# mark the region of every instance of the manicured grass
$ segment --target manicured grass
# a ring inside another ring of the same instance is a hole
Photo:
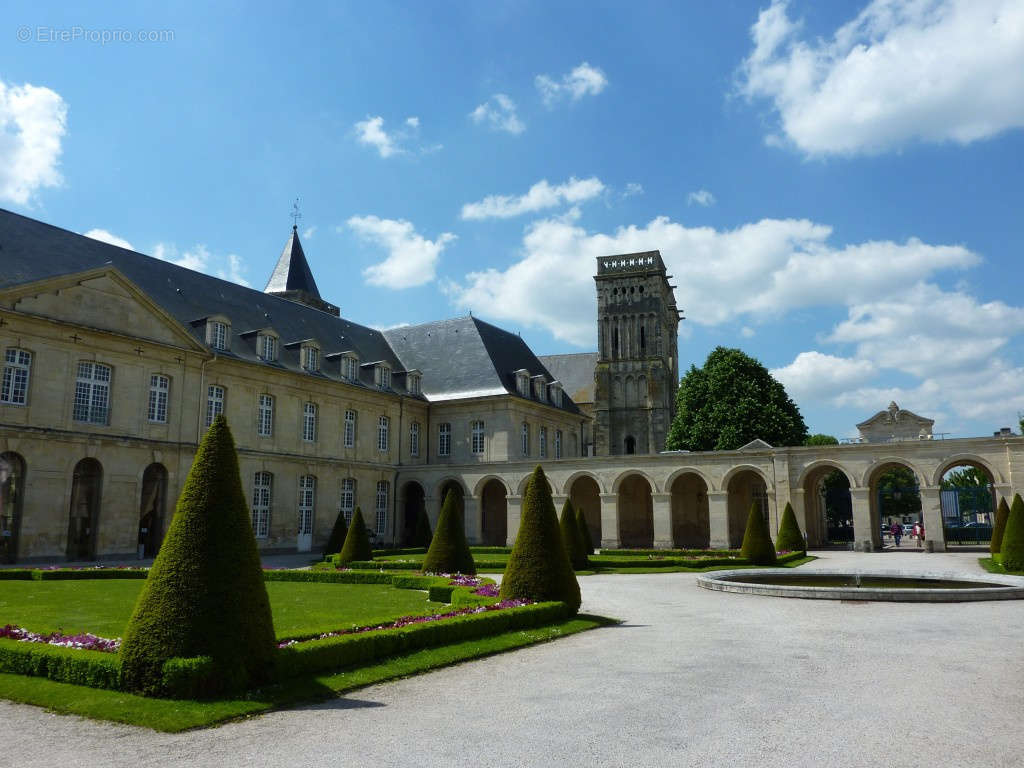
[[[979,565],[989,573],[1005,575],[1013,575],[1024,576],[1024,571],[1007,570],[998,562],[992,557],[979,558]]]
[[[0,581],[0,624],[15,624],[37,632],[62,631],[66,633],[88,632],[104,637],[118,637],[122,635],[144,580],[109,579],[104,580],[32,581]],[[423,591],[399,589],[386,585],[281,582],[269,581],[266,585],[270,599],[276,635],[280,638],[308,635],[359,625],[374,624],[404,616],[432,613],[443,607],[441,603],[428,602]]]
[[[654,564],[650,567],[641,567],[619,568],[609,567],[598,570],[584,571],[577,572],[577,576],[582,576],[598,574],[643,574],[666,573],[701,573],[714,571],[756,568],[763,568],[763,566],[741,564],[731,565],[719,565],[697,568],[674,566],[659,567]],[[771,567],[786,568],[794,568],[816,559],[813,555],[786,562]]]
[[[53,711],[147,727],[160,731],[177,732],[312,701],[327,699],[370,685],[546,641],[611,624],[616,622],[600,617],[580,615],[573,619],[557,624],[530,630],[518,630],[487,638],[420,651],[364,667],[331,675],[297,679],[252,693],[248,698],[205,702],[157,699],[54,682],[47,679],[0,673],[0,697],[43,707]]]

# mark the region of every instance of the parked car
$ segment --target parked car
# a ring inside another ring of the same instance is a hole
[[[903,524],[903,534],[908,537],[912,535],[914,526],[913,524]]]

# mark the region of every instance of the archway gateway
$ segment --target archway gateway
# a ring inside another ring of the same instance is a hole
[[[883,463],[872,471],[868,487],[871,518],[871,540],[874,549],[882,550],[885,537],[883,527],[887,528],[894,523],[909,527],[924,520],[919,476],[909,464],[894,460]],[[941,538],[941,532],[936,536],[926,530],[926,538]]]
[[[143,474],[138,538],[139,558],[153,558],[157,555],[163,536],[168,472],[162,464],[155,463],[148,466]]]
[[[944,539],[947,544],[985,544],[991,541],[997,503],[994,479],[989,469],[979,462],[965,461],[950,466],[942,471],[940,486],[940,505]]]
[[[692,549],[707,549],[710,541],[710,523],[707,484],[697,473],[687,472],[675,478],[670,489],[671,497],[672,538],[674,547]]]
[[[846,548],[854,541],[853,510],[849,478],[843,471],[831,465],[824,465],[816,468],[808,473],[803,483],[805,514],[804,524],[808,543],[812,546],[822,546],[833,545]]]
[[[751,505],[756,502],[765,518],[769,519],[769,507],[766,484],[762,476],[753,470],[742,470],[730,478],[728,484],[728,536],[730,548],[739,548],[742,544]]]
[[[96,545],[102,485],[102,467],[98,461],[91,458],[80,460],[74,469],[69,514],[66,554],[69,561],[82,560],[94,560],[96,556]]]
[[[624,479],[619,486],[618,497],[618,516],[620,547],[625,548],[652,548],[654,535],[653,520],[653,503],[650,484],[644,476],[633,474]]]
[[[507,498],[505,486],[498,479],[492,479],[487,482],[481,493],[481,514],[482,544],[486,546],[505,546],[507,537]]]
[[[23,511],[26,467],[25,460],[18,453],[7,452],[0,454],[0,562],[15,563],[18,556],[18,542]]]
[[[415,533],[419,515],[425,511],[425,492],[422,485],[415,481],[407,481],[403,487],[403,498],[400,537],[400,541],[404,546],[412,543]]]
[[[586,476],[576,477],[569,489],[570,500],[575,510],[582,510],[590,535],[591,540],[596,546],[600,546],[602,530],[601,521],[601,512],[600,489],[597,483],[592,477]]]

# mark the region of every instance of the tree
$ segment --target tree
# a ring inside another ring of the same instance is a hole
[[[352,517],[351,524],[348,529],[344,544],[337,560],[338,565],[345,565],[354,561],[367,561],[372,560],[373,556],[367,528],[360,507],[357,506]]]
[[[581,507],[576,509],[577,522],[580,532],[581,538],[588,556],[594,554],[595,549],[588,524],[587,523],[584,511]]]
[[[787,501],[780,525],[776,546],[777,551],[806,552],[806,542],[801,532],[791,503]]]
[[[435,532],[422,566],[424,572],[435,573],[449,573],[476,574],[475,563],[465,535],[465,525],[462,510],[462,505],[454,492],[449,490],[445,497]]]
[[[1015,494],[1010,509],[1000,547],[1001,563],[1007,571],[1024,571],[1024,502],[1019,494]]]
[[[838,439],[831,435],[817,433],[806,438],[804,445],[809,446],[839,445]]]
[[[416,522],[413,535],[412,544],[415,547],[429,548],[433,536],[428,515],[424,507],[420,506],[417,512]]]
[[[990,545],[990,553],[994,555],[1001,552],[1001,544],[1004,536],[1006,525],[1010,510],[1004,496],[998,504]]]
[[[324,550],[325,555],[340,553],[347,534],[347,527],[343,511],[339,511],[334,525]]]
[[[538,465],[529,479],[523,496],[520,527],[502,579],[499,595],[501,600],[518,599],[565,602],[571,614],[577,613],[581,602],[580,589],[564,546],[548,483],[542,468]]]
[[[122,682],[125,689],[151,695],[163,693],[163,664],[173,658],[209,657],[213,672],[202,692],[207,695],[236,690],[270,679],[276,647],[270,605],[250,516],[242,486],[233,438],[222,414],[215,419],[200,444],[161,547],[146,580],[126,629],[120,653]]]
[[[564,503],[559,522],[561,536],[568,556],[573,569],[577,571],[584,570],[589,567],[588,555],[571,501],[567,498]]]
[[[774,565],[776,561],[776,549],[771,539],[768,524],[758,502],[754,502],[751,506],[741,549],[741,557],[754,565]]]
[[[880,520],[885,521],[890,517],[897,518],[905,516],[914,516],[921,512],[921,502],[917,477],[909,468],[896,466],[887,470],[880,475],[877,484],[877,489],[880,499]]]
[[[986,488],[991,485],[991,481],[986,473],[982,470],[973,466],[967,466],[963,467],[959,467],[947,473],[945,477],[941,480],[941,489],[946,490],[965,488]]]
[[[677,393],[676,412],[666,442],[667,449],[699,451],[736,449],[757,438],[775,446],[802,446],[807,438],[807,428],[796,404],[789,398],[781,384],[773,378],[762,364],[737,349],[717,347],[708,357],[702,369],[692,366],[682,379]]]

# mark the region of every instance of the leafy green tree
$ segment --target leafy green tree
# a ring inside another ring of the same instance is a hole
[[[325,555],[339,553],[344,543],[347,533],[347,526],[345,520],[343,511],[339,511],[334,525],[324,550]]]
[[[741,549],[741,557],[754,565],[774,565],[776,561],[776,549],[771,539],[768,524],[757,502],[753,502],[751,506]]]
[[[992,483],[986,473],[978,468],[973,466],[966,466],[957,468],[947,473],[940,483],[943,490],[949,490],[963,488],[986,488]]]
[[[1002,566],[1009,571],[1024,571],[1024,502],[1019,494],[1015,494],[1010,509],[1001,543],[1000,553]]]
[[[838,439],[834,436],[820,433],[817,433],[806,438],[804,445],[809,446],[839,445]]]
[[[677,393],[676,412],[666,442],[667,449],[699,451],[736,449],[757,438],[775,446],[800,446],[807,438],[807,429],[797,406],[789,397],[782,386],[761,363],[737,349],[717,347],[708,357],[702,369],[692,366],[682,379]]]
[[[998,505],[990,545],[990,553],[994,555],[1001,552],[1001,544],[1003,539],[1010,510],[1005,498],[1006,497],[1002,497]]]
[[[877,490],[881,497],[880,515],[881,521],[886,521],[889,517],[898,518],[905,516],[917,516],[921,510],[921,501],[917,477],[910,469],[903,467],[894,467],[885,471],[879,478],[877,484]]]
[[[567,498],[564,503],[559,522],[562,539],[572,566],[575,571],[586,570],[589,566],[588,555],[571,501]]]
[[[434,535],[422,566],[424,572],[435,573],[451,573],[476,574],[475,563],[466,538],[462,504],[454,492],[450,490],[445,497]]]
[[[580,532],[581,538],[588,556],[594,554],[595,549],[591,535],[590,529],[587,523],[584,511],[581,507],[576,510],[577,522]]]
[[[214,672],[204,686],[204,694],[211,695],[266,681],[271,677],[276,646],[270,606],[250,516],[242,486],[234,440],[222,414],[215,419],[200,444],[161,547],[146,580],[126,628],[120,654],[122,682],[125,689],[153,696],[163,693],[163,664],[173,658],[209,657]]]
[[[369,534],[360,507],[357,506],[355,510],[343,545],[337,561],[339,565],[345,565],[354,561],[367,561],[372,560],[372,549],[369,539]]]
[[[777,551],[806,552],[806,542],[801,532],[791,503],[787,502],[785,506],[778,534],[776,545]]]
[[[559,525],[548,483],[542,468],[538,465],[529,479],[523,497],[520,527],[502,579],[499,596],[502,600],[517,599],[565,602],[573,615],[578,611],[581,601],[579,585],[563,544]]]

